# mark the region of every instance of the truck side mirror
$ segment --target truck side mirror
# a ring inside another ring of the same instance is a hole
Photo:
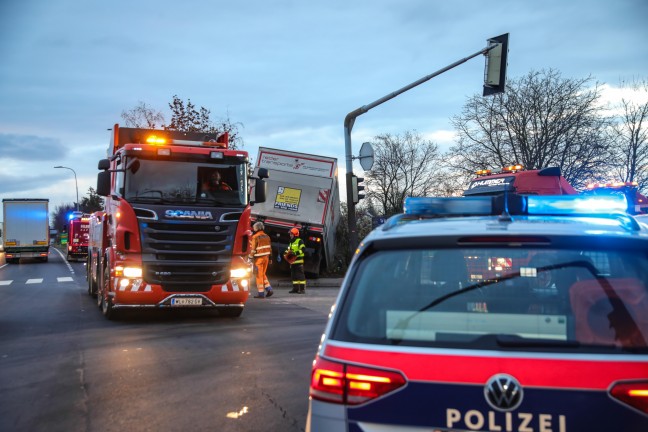
[[[254,202],[257,203],[262,203],[266,201],[267,189],[267,185],[264,179],[262,178],[257,178],[255,181],[255,198]],[[260,168],[259,173],[261,170]],[[266,172],[267,174],[267,169]]]
[[[269,178],[269,173],[267,168],[259,168],[257,174],[257,176],[261,179]]]
[[[101,171],[103,172],[98,173],[97,180],[97,186],[96,193],[101,196],[106,196],[110,195],[110,188],[111,176],[110,172],[106,171]]]
[[[101,170],[106,170],[110,168],[110,161],[107,159],[101,159],[98,163],[98,169]]]

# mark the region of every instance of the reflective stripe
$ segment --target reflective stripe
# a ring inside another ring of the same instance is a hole
[[[251,239],[251,254],[255,257],[265,256],[271,254],[271,241],[269,236],[262,231],[258,231],[254,233]]]

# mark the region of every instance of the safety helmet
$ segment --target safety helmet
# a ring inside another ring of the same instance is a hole
[[[299,230],[297,228],[293,228],[291,229],[290,229],[289,233],[295,236],[299,236]]]

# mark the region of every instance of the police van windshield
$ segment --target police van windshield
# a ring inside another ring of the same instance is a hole
[[[367,343],[436,346],[477,349],[521,349],[572,350],[625,352],[629,351],[648,352],[648,317],[640,313],[648,307],[648,260],[646,256],[610,251],[576,251],[537,249],[480,248],[476,249],[412,250],[379,251],[367,257],[358,267],[333,329],[332,339]]]
[[[237,206],[243,206],[247,204],[247,167],[245,163],[233,164],[218,164],[199,162],[195,163],[139,159],[139,165],[137,170],[127,170],[124,191],[125,198],[131,202],[174,203],[189,203],[208,206],[220,205]]]

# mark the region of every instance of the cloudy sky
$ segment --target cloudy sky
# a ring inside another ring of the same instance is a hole
[[[345,172],[343,122],[345,115],[487,46],[486,39],[510,32],[508,76],[516,79],[532,70],[554,68],[570,79],[590,77],[608,86],[610,96],[621,81],[648,77],[648,2],[644,0],[503,0],[492,2],[464,0],[234,0],[146,0],[0,0],[0,198],[50,198],[50,211],[59,205],[76,201],[74,175],[70,170],[52,168],[60,164],[76,170],[80,198],[96,185],[97,161],[105,156],[109,138],[108,129],[121,121],[120,113],[143,102],[170,117],[168,105],[174,95],[210,109],[213,119],[226,118],[240,123],[244,146],[254,161],[259,145],[338,157],[341,181]],[[448,119],[459,112],[468,97],[482,92],[484,61],[482,55],[358,117],[351,136],[356,154],[362,142],[382,133],[400,134],[413,129],[446,148],[452,143],[453,131]]]

